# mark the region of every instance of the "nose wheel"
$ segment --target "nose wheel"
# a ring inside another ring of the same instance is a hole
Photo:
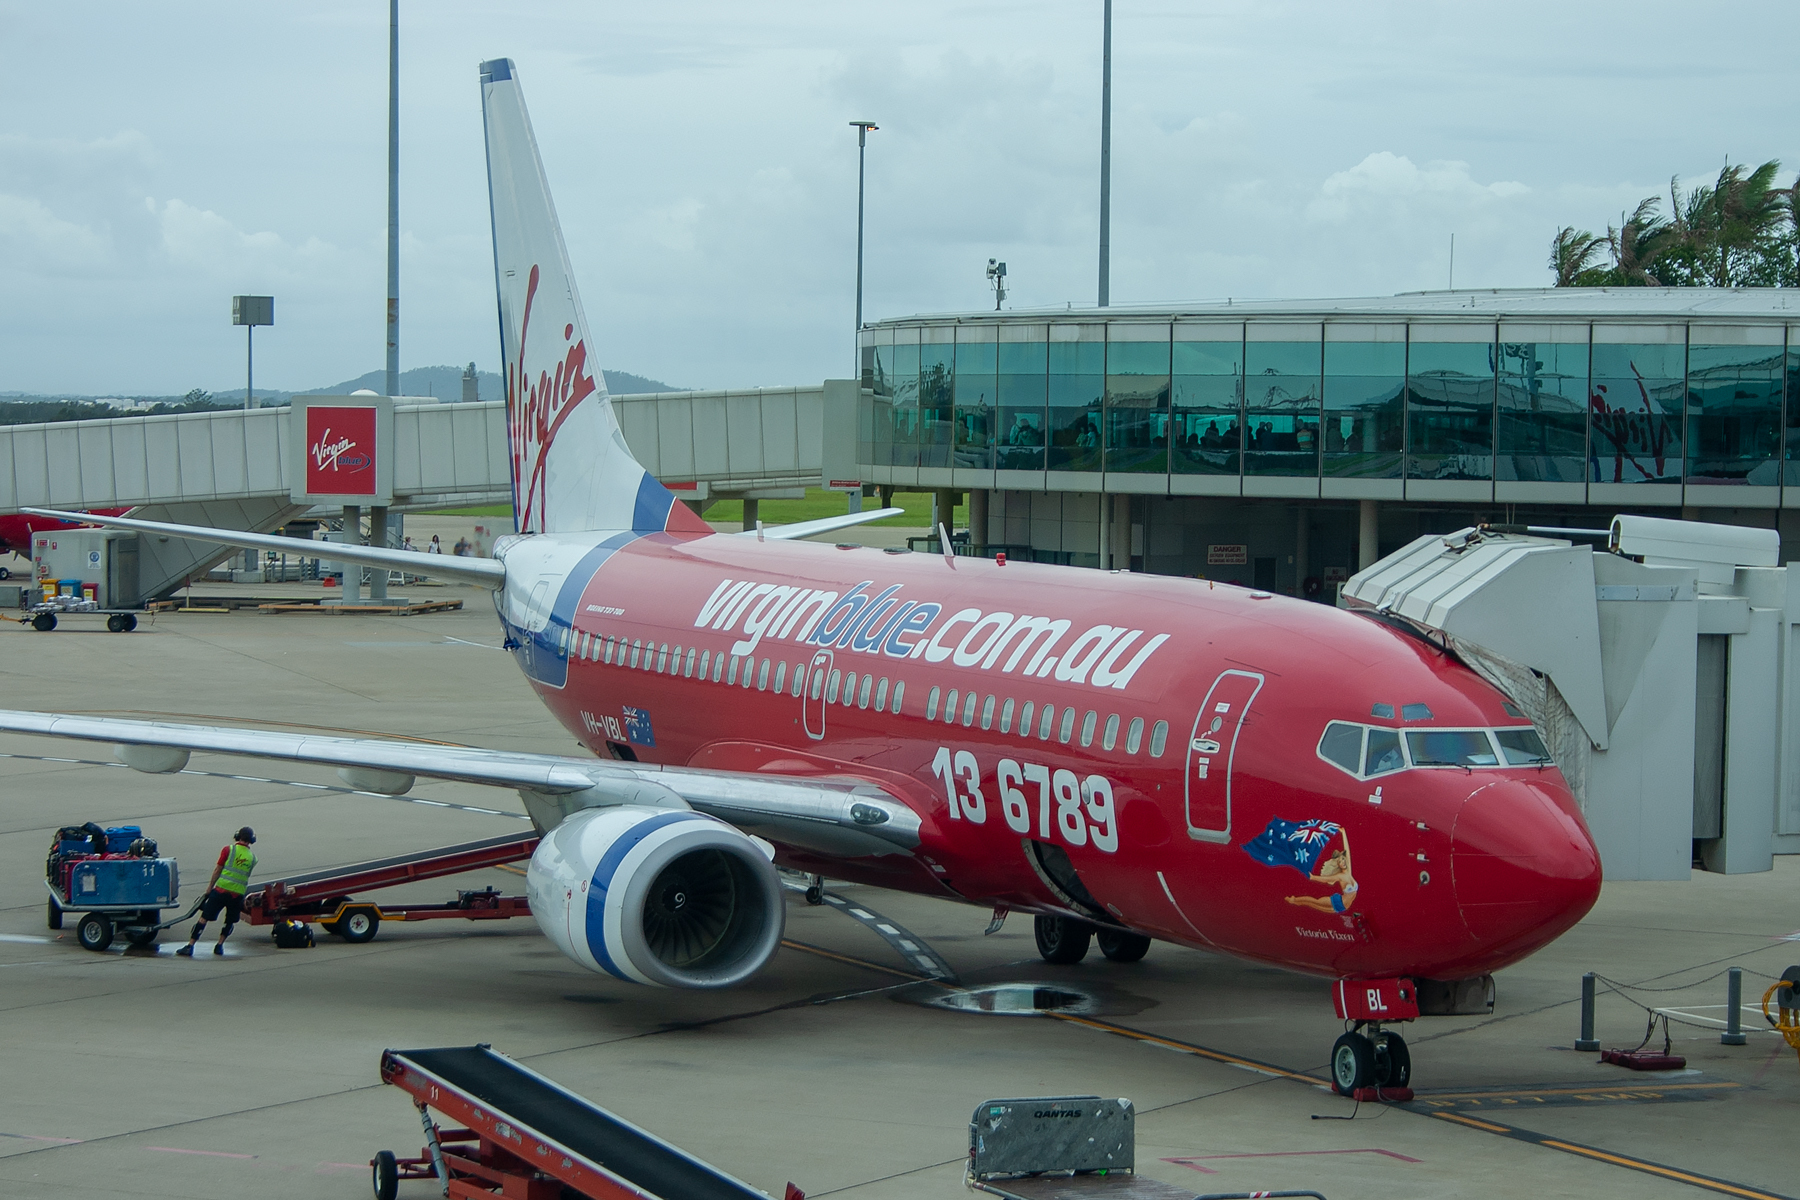
[[[1356,1029],[1340,1036],[1333,1047],[1330,1064],[1333,1088],[1340,1094],[1361,1099],[1410,1099],[1410,1053],[1402,1037],[1396,1032],[1371,1024],[1358,1023]],[[1372,1097],[1357,1095],[1365,1089],[1379,1093]],[[1407,1089],[1405,1096],[1383,1096],[1379,1094],[1399,1092]]]

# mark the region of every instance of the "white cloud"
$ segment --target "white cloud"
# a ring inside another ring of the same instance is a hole
[[[1505,181],[1483,184],[1473,179],[1468,162],[1435,160],[1420,167],[1409,158],[1386,150],[1370,153],[1355,166],[1328,176],[1307,208],[1307,219],[1322,222],[1344,222],[1380,209],[1391,212],[1396,204],[1411,207],[1421,204],[1444,210],[1469,208],[1529,195],[1531,189],[1521,182]]]
[[[82,224],[61,218],[40,201],[34,198],[0,194],[0,259],[10,264],[9,273],[77,272],[86,274],[105,264],[110,259],[110,245],[106,235]]]

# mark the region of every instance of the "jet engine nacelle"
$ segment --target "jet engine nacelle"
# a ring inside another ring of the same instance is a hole
[[[668,987],[717,988],[735,985],[755,974],[773,956],[784,931],[785,905],[776,870],[758,843],[728,824],[694,811],[620,805],[576,812],[542,838],[528,869],[528,895],[533,916],[560,951],[581,965],[638,983]]]

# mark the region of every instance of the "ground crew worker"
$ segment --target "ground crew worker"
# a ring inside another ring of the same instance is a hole
[[[224,944],[241,915],[243,899],[256,858],[250,847],[256,840],[253,830],[247,826],[238,830],[232,843],[223,848],[200,907],[200,919],[193,927],[189,942],[175,953],[181,956],[192,957],[195,946],[209,921],[217,918],[223,910],[226,919],[212,953],[223,957]]]

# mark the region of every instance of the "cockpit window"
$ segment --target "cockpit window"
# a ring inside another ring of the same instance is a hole
[[[1403,721],[1431,720],[1434,715],[1428,705],[1423,703],[1413,703],[1402,706],[1401,712]]]
[[[1406,765],[1402,757],[1399,734],[1392,730],[1372,727],[1368,731],[1363,775],[1372,776],[1402,769]]]
[[[1371,715],[1376,718],[1387,719],[1393,719],[1395,714],[1394,707],[1390,704],[1377,702],[1371,706]]]
[[[1343,722],[1333,722],[1328,724],[1319,744],[1318,752],[1322,757],[1353,774],[1357,773],[1361,758],[1363,727]]]
[[[1509,716],[1516,718],[1523,718],[1524,714],[1514,703],[1508,700],[1503,700],[1502,705],[1503,711]]]
[[[1508,765],[1533,765],[1547,763],[1551,760],[1542,741],[1536,731],[1530,728],[1496,730],[1495,734]]]
[[[1484,730],[1418,730],[1406,732],[1407,747],[1415,766],[1496,766],[1498,762],[1494,749]]]

